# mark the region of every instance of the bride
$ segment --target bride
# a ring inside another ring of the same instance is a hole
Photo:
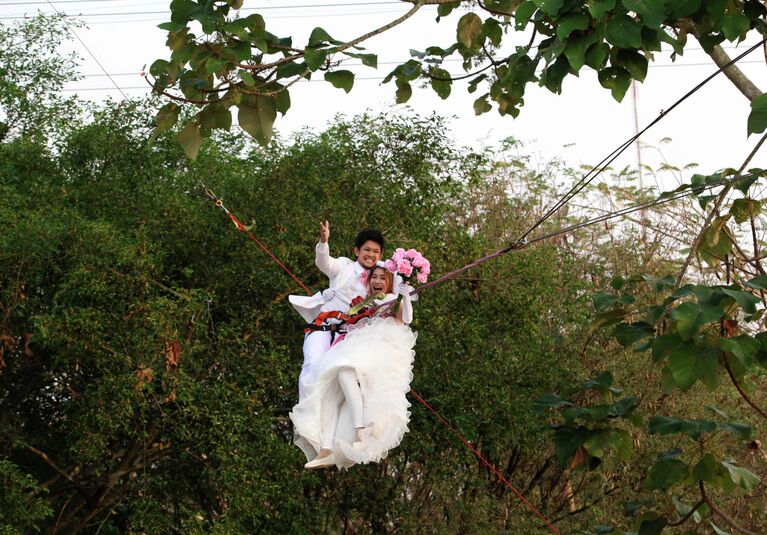
[[[311,393],[294,407],[290,414],[295,430],[294,442],[303,450],[307,458],[306,468],[321,468],[335,465],[340,468],[348,468],[355,464],[381,461],[390,450],[398,445],[408,428],[410,404],[406,398],[412,376],[413,350],[417,335],[407,325],[412,319],[412,308],[410,294],[412,287],[401,283],[379,262],[368,274],[366,286],[369,295],[383,294],[384,298],[372,300],[375,306],[384,305],[370,318],[349,327],[345,336],[337,341],[322,357],[317,366],[315,383],[308,389]],[[397,308],[391,302],[399,296],[403,297]]]

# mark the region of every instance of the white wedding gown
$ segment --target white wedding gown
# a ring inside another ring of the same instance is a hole
[[[343,340],[331,347],[318,362],[314,382],[308,386],[306,397],[294,407],[290,415],[294,425],[294,441],[304,452],[309,461],[316,457],[323,441],[323,431],[321,423],[322,408],[340,404],[340,412],[333,442],[336,467],[347,468],[355,464],[381,461],[393,447],[398,446],[408,429],[410,404],[406,397],[411,379],[416,335],[406,324],[397,322],[393,317],[375,317],[365,321],[366,325],[354,326]],[[354,444],[354,428],[338,379],[338,372],[343,368],[351,368],[355,371],[363,396],[363,414],[365,429],[361,433],[361,441]]]

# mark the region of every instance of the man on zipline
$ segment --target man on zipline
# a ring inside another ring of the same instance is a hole
[[[329,279],[329,288],[312,296],[290,295],[289,301],[300,315],[314,327],[305,335],[303,347],[304,360],[299,378],[299,401],[303,400],[307,394],[307,386],[314,382],[314,368],[321,357],[330,347],[338,331],[338,325],[343,322],[337,317],[350,311],[352,299],[357,296],[365,296],[367,292],[362,275],[374,267],[381,257],[385,242],[383,235],[377,230],[367,229],[360,232],[355,239],[354,253],[356,257],[354,261],[345,257],[330,257],[328,241],[330,234],[329,222],[320,223],[320,240],[315,249],[316,255],[315,262],[317,266]]]

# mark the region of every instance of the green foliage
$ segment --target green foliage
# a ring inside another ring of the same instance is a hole
[[[674,48],[672,59],[684,52],[688,34],[694,35],[708,52],[722,41],[741,41],[751,33],[764,34],[767,9],[760,2],[719,2],[648,0],[529,0],[523,1],[493,0],[476,5],[465,0],[439,4],[437,22],[452,15],[461,4],[470,8],[455,21],[455,42],[448,47],[428,46],[424,52],[412,51],[413,58],[395,67],[383,81],[396,83],[396,103],[408,102],[415,79],[424,78],[441,99],[450,96],[453,78],[443,66],[447,58],[458,54],[468,78],[474,78],[468,89],[473,93],[481,82],[486,88],[485,95],[474,101],[475,114],[485,113],[494,105],[501,115],[518,116],[528,84],[536,83],[558,94],[568,74],[577,76],[585,65],[597,70],[599,83],[611,92],[613,99],[621,101],[632,81],[644,81],[649,65],[664,42]],[[173,90],[187,100],[186,106],[200,108],[210,102],[242,109],[244,96],[287,95],[291,84],[322,69],[325,80],[349,93],[353,80],[352,71],[334,70],[338,61],[350,57],[359,59],[364,66],[377,68],[376,54],[351,52],[367,39],[403,22],[424,6],[416,3],[408,14],[359,38],[333,39],[324,28],[315,28],[303,49],[289,37],[279,37],[267,31],[265,19],[256,13],[240,19],[238,2],[208,4],[199,0],[172,1],[171,22],[158,25],[168,31],[169,59],[155,61],[151,70],[157,92]],[[763,97],[754,98],[748,124],[748,134],[765,131],[767,111]],[[528,46],[505,47],[512,51],[500,53],[515,31],[534,35]],[[270,137],[241,124],[260,144],[268,143]],[[204,32],[197,36],[190,31],[198,21]]]
[[[0,327],[5,369],[0,370],[0,426],[7,468],[26,494],[50,481],[28,510],[13,496],[18,531],[49,530],[58,518],[60,531],[75,532],[81,524],[103,525],[103,531],[265,532],[334,532],[349,524],[357,531],[380,531],[392,521],[409,533],[431,524],[433,532],[498,531],[496,512],[517,500],[512,494],[497,495],[496,481],[471,463],[464,448],[424,410],[414,407],[408,436],[384,463],[341,473],[305,473],[287,415],[294,402],[301,359],[301,334],[284,296],[301,290],[203,196],[197,181],[203,179],[273,252],[314,289],[327,282],[312,264],[317,219],[334,221],[333,254],[349,256],[354,233],[366,226],[384,227],[390,244],[418,247],[438,266],[464,265],[498,240],[510,219],[522,226],[517,202],[500,202],[482,175],[490,165],[485,155],[459,153],[450,143],[443,121],[433,117],[363,117],[335,122],[326,132],[301,132],[291,144],[274,142],[267,151],[222,133],[226,151],[201,144],[194,164],[189,166],[170,133],[148,136],[145,105],[127,103],[94,112],[92,121],[74,129],[58,142],[58,152],[22,139],[0,145],[0,223],[0,301],[5,312]],[[438,287],[419,299],[415,327],[419,332],[414,387],[498,464],[524,461],[514,470],[526,479],[548,464],[538,456],[543,441],[529,395],[552,389],[573,362],[567,329],[582,324],[577,263],[550,246],[507,256],[474,272],[472,279]],[[608,435],[588,442],[591,449],[623,447],[622,438]],[[28,447],[41,451],[73,479],[68,481]],[[521,510],[509,517],[509,526],[529,524],[529,517]],[[481,221],[469,221],[468,199],[485,214]]]
[[[11,535],[20,535],[39,528],[43,522],[51,517],[53,513],[45,498],[45,490],[32,475],[23,473],[14,463],[4,457],[0,462],[0,480],[2,484],[3,491],[0,495],[0,533]]]
[[[60,91],[66,83],[77,80],[77,56],[73,54],[62,56],[60,51],[68,36],[67,24],[77,26],[76,21],[69,21],[63,16],[48,17],[39,15],[24,20],[12,26],[0,24],[0,142],[13,139],[34,137],[43,139],[50,134],[63,132],[79,119],[79,105],[75,97],[65,98]]]

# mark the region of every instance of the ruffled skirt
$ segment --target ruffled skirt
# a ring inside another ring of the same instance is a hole
[[[294,427],[294,441],[305,453],[307,460],[313,460],[321,448],[323,433],[333,433],[322,429],[321,416],[323,408],[341,405],[333,443],[336,465],[341,469],[360,463],[377,462],[386,456],[389,450],[398,446],[408,429],[410,404],[406,397],[412,377],[412,368],[416,335],[409,327],[390,318],[372,318],[365,326],[358,326],[328,350],[317,364],[314,383],[308,385],[306,398],[295,406],[290,414]],[[352,368],[356,373],[363,397],[363,412],[365,428],[361,434],[361,441],[354,444],[354,428],[337,377],[342,368]]]

